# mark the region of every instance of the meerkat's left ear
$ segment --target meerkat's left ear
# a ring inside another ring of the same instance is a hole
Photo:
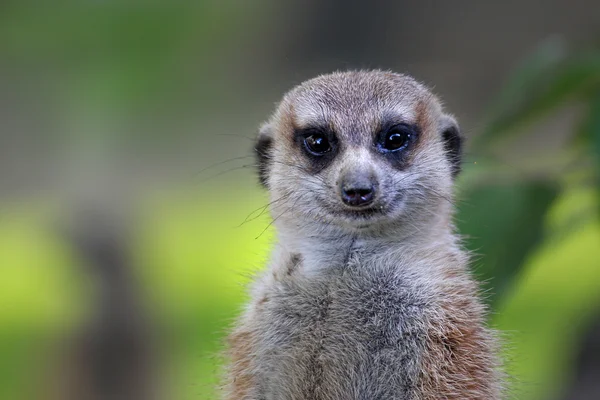
[[[443,141],[446,154],[451,164],[452,172],[452,177],[455,178],[461,170],[463,143],[464,140],[457,122],[454,117],[445,114],[440,121],[440,130]]]
[[[254,151],[256,156],[258,167],[258,173],[259,181],[263,187],[268,188],[268,178],[272,154],[273,133],[271,124],[265,123],[260,128],[257,140],[254,147]]]

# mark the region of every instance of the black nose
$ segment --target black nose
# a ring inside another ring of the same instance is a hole
[[[366,185],[358,185],[360,186],[353,185],[349,186],[343,185],[341,193],[342,201],[346,204],[350,206],[356,207],[368,205],[372,202],[374,198],[374,194],[375,190],[372,184]]]

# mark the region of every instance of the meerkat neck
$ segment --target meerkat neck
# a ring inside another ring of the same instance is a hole
[[[449,216],[442,214],[434,214],[425,224],[423,220],[379,230],[351,230],[336,226],[325,226],[321,224],[310,224],[305,222],[301,224],[285,223],[276,224],[277,240],[277,252],[285,254],[296,254],[301,256],[304,260],[308,270],[315,272],[337,267],[343,267],[348,261],[351,254],[356,253],[380,257],[391,254],[396,255],[401,258],[405,255],[413,257],[420,252],[442,251],[446,249],[454,249],[457,242],[457,237],[453,231]]]

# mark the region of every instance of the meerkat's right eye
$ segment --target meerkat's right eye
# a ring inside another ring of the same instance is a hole
[[[379,136],[377,145],[383,152],[394,152],[406,148],[415,137],[415,131],[410,125],[400,124],[394,126],[387,130],[382,131]]]
[[[314,155],[322,155],[329,152],[332,148],[330,143],[328,139],[324,134],[320,133],[312,133],[304,138],[304,145],[308,152]]]

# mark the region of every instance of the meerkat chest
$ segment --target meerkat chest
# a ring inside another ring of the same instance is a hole
[[[317,399],[409,398],[418,376],[418,359],[424,345],[425,329],[423,322],[427,303],[413,283],[392,270],[374,270],[359,264],[350,268],[333,270],[319,276],[305,277],[300,274],[288,276],[275,282],[268,288],[258,311],[260,331],[257,365],[262,374],[264,399],[312,398]]]

